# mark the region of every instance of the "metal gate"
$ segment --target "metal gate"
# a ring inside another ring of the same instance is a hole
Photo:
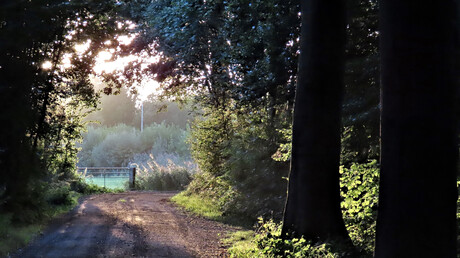
[[[135,177],[136,167],[78,167],[77,172],[83,176],[87,182],[90,182],[97,185],[109,188],[124,188],[124,182],[129,181],[129,188],[135,188]]]

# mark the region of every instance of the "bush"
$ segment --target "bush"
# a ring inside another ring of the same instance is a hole
[[[25,246],[40,230],[41,226],[37,224],[23,225],[18,225],[17,223],[13,223],[13,214],[8,214],[0,213],[0,257],[11,257],[11,253],[21,247]]]
[[[193,179],[184,194],[188,196],[192,196],[199,197],[203,199],[207,199],[215,203],[222,215],[228,219],[228,217],[236,217],[236,215],[241,208],[239,205],[241,204],[240,197],[241,199],[241,193],[236,190],[229,182],[221,177],[217,177],[205,172],[201,172],[194,175]],[[243,217],[240,217],[241,222],[242,221],[247,219]]]
[[[223,176],[226,172],[225,164],[228,157],[226,151],[229,146],[229,142],[232,135],[232,130],[228,114],[220,110],[219,111],[213,112],[208,111],[208,113],[203,117],[194,121],[191,132],[189,141],[191,148],[191,154],[201,170],[216,176]]]
[[[364,164],[353,163],[350,168],[341,167],[341,177],[340,181],[341,193],[343,200],[341,205],[345,223],[350,236],[354,244],[360,251],[371,255],[374,250],[374,245],[378,204],[379,168],[377,161],[374,160]]]
[[[75,202],[72,197],[70,185],[66,182],[59,182],[51,184],[46,193],[46,197],[45,197],[47,202],[52,205],[70,205],[75,204]]]
[[[293,257],[306,258],[310,257],[314,258],[321,257],[329,258],[344,257],[350,257],[351,253],[347,248],[334,242],[316,242],[308,241],[303,238],[294,238],[290,239],[281,237],[281,224],[276,223],[272,220],[264,222],[262,218],[259,218],[259,226],[256,231],[255,236],[251,236],[248,232],[242,232],[245,238],[250,238],[255,244],[248,244],[247,241],[233,241],[234,245],[229,250],[230,255],[233,257],[284,257],[288,258]]]
[[[280,219],[285,201],[285,196],[287,185],[285,178],[288,173],[288,162],[276,162],[271,158],[278,148],[278,142],[282,137],[282,133],[274,129],[279,121],[266,119],[267,115],[262,111],[250,115],[244,114],[228,114],[223,111],[208,114],[195,122],[192,128],[190,138],[192,154],[203,173],[195,177],[188,190],[197,195],[218,200],[221,205],[222,211],[225,216],[238,217],[243,220],[255,222],[258,216],[268,216]]]
[[[374,250],[375,231],[378,201],[379,167],[377,161],[373,160],[365,164],[352,164],[350,168],[341,167],[340,171],[341,175],[340,185],[341,189],[341,195],[343,199],[341,205],[345,223],[350,236],[357,250],[351,250],[347,247],[335,242],[330,242],[326,243],[322,242],[317,243],[300,238],[296,238],[290,239],[281,237],[281,224],[274,223],[272,220],[265,222],[260,219],[260,227],[257,229],[255,239],[258,247],[253,252],[264,257],[352,257],[371,257]]]
[[[90,184],[86,183],[84,178],[79,177],[71,182],[70,185],[71,185],[71,189],[76,192],[85,195],[95,194],[106,193],[116,192],[119,190],[115,190],[93,184]]]
[[[41,220],[44,218],[45,214],[44,214],[47,207],[47,203],[45,199],[47,184],[40,181],[35,181],[37,182],[29,183],[28,190],[29,191],[17,193],[14,202],[8,202],[6,206],[2,207],[6,211],[13,215],[11,219],[13,223],[18,223],[22,224],[33,223]]]
[[[139,153],[142,152],[141,147],[141,141],[137,131],[132,130],[127,132],[122,132],[115,134],[110,134],[98,145],[93,149],[92,154],[92,158],[95,166],[100,167],[109,167],[113,166],[116,167],[127,166],[129,161],[135,153]]]

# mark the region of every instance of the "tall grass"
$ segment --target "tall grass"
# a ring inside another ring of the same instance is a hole
[[[135,188],[141,190],[181,190],[185,189],[192,179],[192,175],[196,172],[197,168],[195,164],[190,160],[185,160],[176,154],[163,154],[156,158],[151,153],[148,155],[137,155],[135,160],[137,165],[136,182]]]

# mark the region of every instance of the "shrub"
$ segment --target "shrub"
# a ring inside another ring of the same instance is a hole
[[[71,194],[71,188],[69,183],[65,182],[59,182],[51,184],[46,193],[46,197],[45,197],[47,202],[52,205],[70,205],[74,204],[74,201]]]
[[[261,218],[254,239],[257,245],[257,248],[242,250],[239,248],[230,248],[230,254],[234,249],[234,252],[243,253],[243,257],[371,257],[374,249],[375,230],[378,200],[379,167],[377,161],[373,160],[365,164],[353,164],[348,168],[340,167],[341,179],[340,184],[343,201],[341,205],[345,223],[356,250],[350,250],[348,247],[336,242],[317,242],[307,241],[302,238],[294,238],[290,239],[281,237],[281,225],[270,220],[265,223]]]
[[[374,244],[376,224],[378,201],[379,173],[378,161],[374,160],[364,164],[353,163],[350,168],[340,167],[341,179],[340,181],[341,193],[343,200],[341,204],[344,219],[347,229],[354,244],[360,251],[368,254],[372,254],[374,250]]]
[[[14,223],[12,217],[13,219],[13,214],[9,213],[5,214],[0,212],[0,257],[11,257],[11,253],[15,251],[19,248],[25,246],[40,230],[41,226],[37,224],[26,225]]]
[[[133,130],[114,134],[110,134],[98,145],[93,149],[92,154],[92,158],[95,166],[100,166],[104,167],[113,166],[127,166],[129,161],[135,153],[141,152],[141,142],[137,132]]]
[[[258,216],[267,216],[281,218],[287,186],[287,182],[283,178],[287,176],[288,170],[288,162],[275,162],[271,157],[278,147],[278,140],[282,138],[282,133],[275,130],[276,124],[281,122],[277,119],[267,119],[268,115],[262,111],[251,114],[228,114],[223,111],[208,113],[193,124],[190,138],[192,154],[203,173],[195,177],[189,188],[194,194],[220,200],[222,211],[225,216],[239,217],[244,220],[255,222]]]
[[[233,216],[237,213],[240,208],[240,193],[226,180],[221,177],[217,177],[205,172],[201,172],[194,175],[193,179],[184,194],[188,196],[198,196],[203,199],[207,199],[215,203],[222,215],[226,217]],[[241,221],[246,218],[240,217]]]
[[[231,137],[232,131],[231,125],[229,119],[229,115],[220,109],[219,111],[213,112],[208,111],[204,117],[197,119],[193,123],[189,141],[191,148],[191,154],[201,170],[216,176],[223,176],[226,172],[225,164],[228,157],[226,151],[229,146],[229,141]]]
[[[115,190],[93,184],[88,184],[85,180],[85,179],[80,177],[70,182],[71,189],[76,192],[85,195],[95,194],[106,193],[117,192],[120,190]]]
[[[17,193],[16,197],[14,202],[8,202],[4,210],[13,214],[12,221],[14,223],[18,223],[22,224],[33,223],[39,221],[43,219],[45,210],[47,206],[45,199],[45,195],[47,187],[46,183],[39,181],[34,182],[29,182],[28,192],[23,192]]]
[[[257,230],[254,239],[256,243],[256,247],[251,250],[246,250],[247,257],[284,257],[288,258],[293,257],[299,257],[306,258],[310,257],[314,258],[321,257],[329,258],[342,257],[349,257],[351,253],[348,249],[343,246],[334,242],[318,242],[308,241],[303,238],[286,238],[281,237],[281,224],[273,222],[273,220],[265,221],[261,218],[259,218],[259,226]]]

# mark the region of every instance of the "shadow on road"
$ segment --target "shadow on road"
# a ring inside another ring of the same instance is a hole
[[[106,195],[107,199],[100,196],[93,198],[88,197],[82,200],[79,206],[69,213],[53,220],[44,234],[36,238],[29,246],[12,256],[15,257],[194,257],[193,251],[187,250],[185,246],[173,242],[157,241],[152,235],[156,232],[146,232],[141,224],[131,223],[125,219],[133,214],[134,210],[124,210],[126,214],[122,214],[123,209],[119,209],[119,197],[113,197],[113,195]]]

